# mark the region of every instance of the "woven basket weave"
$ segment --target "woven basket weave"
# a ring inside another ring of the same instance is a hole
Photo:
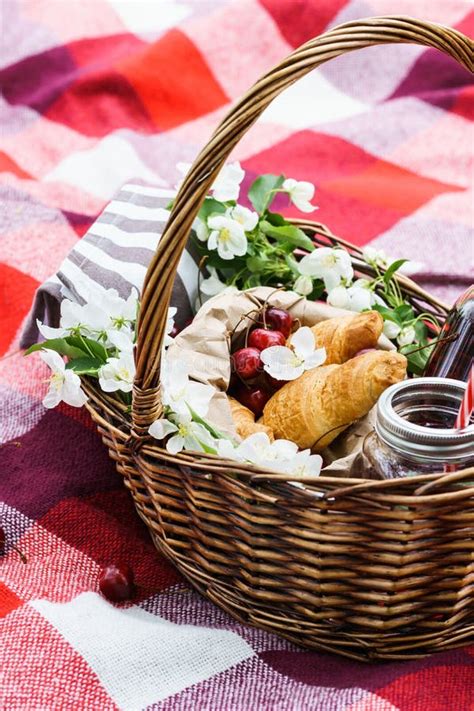
[[[161,413],[159,381],[161,347],[173,280],[192,224],[207,192],[234,146],[274,98],[299,78],[327,60],[353,50],[379,44],[414,43],[437,48],[473,71],[473,42],[455,30],[404,17],[381,17],[346,23],[303,45],[254,85],[228,114],[198,157],[179,192],[168,223],[146,277],[138,326],[137,371],[131,416],[120,401],[100,390],[95,380],[82,380],[90,399],[87,405],[156,545],[198,589],[240,621],[272,631],[309,648],[334,652],[359,660],[408,659],[465,644],[474,637],[474,469],[388,481],[321,477],[308,484],[309,492],[290,485],[284,475],[271,474],[204,454],[180,453],[172,456],[147,434],[148,427]],[[447,308],[408,279],[399,276],[399,285],[417,312],[429,310],[443,320]],[[339,239],[319,223],[294,220],[319,244],[340,243],[350,250],[356,271],[368,270],[355,247]],[[311,494],[311,485],[325,496],[320,499]]]

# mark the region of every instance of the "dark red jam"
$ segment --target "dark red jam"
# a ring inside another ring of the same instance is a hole
[[[463,381],[467,381],[474,357],[474,284],[458,299],[453,308],[449,313],[439,337],[441,340],[453,336],[452,340],[438,343],[435,347],[430,357],[423,374],[426,377],[436,377],[453,378]]]

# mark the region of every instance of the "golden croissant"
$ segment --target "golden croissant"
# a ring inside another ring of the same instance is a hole
[[[233,419],[237,433],[240,437],[245,438],[256,432],[264,432],[269,436],[270,440],[273,440],[273,434],[270,428],[264,425],[255,422],[255,417],[252,411],[233,398],[229,396],[229,402]]]
[[[302,449],[308,448],[319,451],[325,448],[345,429],[356,420],[367,414],[387,387],[403,379],[406,374],[407,359],[399,353],[373,350],[355,357],[340,365],[334,364],[315,368],[307,371],[296,380],[289,382],[273,395],[264,408],[263,423],[271,429],[275,438],[282,438],[292,440]]]
[[[376,348],[378,340],[383,330],[383,318],[377,311],[368,311],[358,314],[332,318],[322,321],[311,328],[318,348],[325,347],[327,355],[325,365],[343,363],[353,357],[361,350],[372,348]]]

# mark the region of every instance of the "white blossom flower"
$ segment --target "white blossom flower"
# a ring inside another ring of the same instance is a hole
[[[220,280],[217,271],[215,267],[207,266],[206,268],[210,275],[210,276],[203,280],[200,285],[200,291],[204,294],[208,296],[213,296],[220,293],[229,288],[226,283]]]
[[[62,400],[73,407],[82,407],[88,399],[81,387],[81,382],[79,377],[72,369],[66,369],[66,365],[63,359],[57,352],[50,350],[41,350],[40,356],[44,362],[48,365],[52,372],[50,379],[50,383],[48,392],[43,400],[43,405],[47,408],[52,408],[57,406]]]
[[[285,473],[291,476],[306,477],[304,476],[312,477],[319,476],[322,466],[323,461],[321,455],[313,455],[309,449],[297,452],[291,459],[277,461],[274,466],[277,470]]]
[[[210,190],[217,201],[224,202],[238,199],[240,190],[240,184],[245,176],[245,172],[241,167],[239,162],[224,165],[211,187]],[[183,176],[187,175],[191,167],[191,163],[178,163],[176,167]],[[176,187],[179,188],[182,181],[180,181]]]
[[[371,289],[371,285],[369,281],[365,279],[358,279],[350,287],[338,286],[328,292],[327,302],[334,307],[359,312],[372,308],[376,304],[386,306],[385,302]]]
[[[240,190],[240,185],[245,175],[245,171],[241,167],[239,161],[234,163],[224,165],[211,187],[211,191],[215,199],[221,202],[225,202],[238,199]]]
[[[341,282],[350,283],[353,277],[353,270],[351,260],[347,251],[342,248],[338,248],[320,247],[304,257],[299,263],[298,268],[300,273],[314,278],[322,279],[328,292],[341,284]]]
[[[288,193],[291,201],[300,211],[308,213],[318,209],[317,206],[312,205],[311,202],[315,192],[315,187],[312,183],[305,181],[300,181],[290,178],[284,181],[282,185],[282,190]]]
[[[247,240],[243,226],[238,222],[230,218],[223,215],[216,215],[208,219],[208,225],[211,231],[208,241],[208,245],[209,249],[216,249],[220,257],[225,260],[232,260],[234,256],[244,256],[247,250]]]
[[[367,246],[363,248],[362,253],[364,260],[368,263],[376,266],[387,267],[389,262],[389,259],[384,250],[375,248],[371,246]]]
[[[296,454],[298,450],[297,445],[293,442],[283,439],[271,441],[265,432],[257,432],[245,438],[241,443],[236,446],[229,440],[222,439],[217,442],[217,449],[219,456],[228,459],[232,459],[243,462],[249,462],[258,466],[266,468],[272,468],[276,462],[285,462],[291,460]]]
[[[383,327],[383,332],[386,337],[390,339],[394,339],[400,334],[401,328],[398,324],[393,321],[389,320],[385,320]]]
[[[415,338],[416,338],[416,334],[415,330],[413,326],[404,326],[401,330],[397,338],[397,342],[401,347],[409,345],[414,342]]]
[[[297,293],[301,295],[306,296],[312,292],[313,288],[313,281],[310,276],[304,275],[300,275],[295,281],[293,286],[293,290]]]
[[[88,319],[87,310],[87,305],[81,305],[68,299],[63,299],[60,306],[60,327],[51,327],[41,323],[37,318],[36,322],[39,332],[47,339],[61,338],[70,335],[73,331],[80,330],[84,330],[86,324]]]
[[[132,390],[135,373],[135,364],[132,352],[122,352],[119,357],[109,358],[105,364],[98,370],[99,379],[99,383],[102,390],[106,392],[112,392],[116,391],[129,392]]]
[[[314,335],[309,327],[301,327],[291,338],[290,347],[284,346],[275,346],[265,349],[261,352],[261,358],[264,365],[264,370],[273,377],[279,380],[294,380],[302,375],[305,371],[321,365],[326,359],[326,350],[323,348],[316,349]]]
[[[134,346],[134,339],[135,335],[133,330],[129,326],[125,326],[120,329],[109,329],[107,332],[107,341],[106,345],[110,346],[111,345],[121,352],[127,352],[132,353]]]
[[[193,421],[190,413],[179,415],[173,415],[173,421],[163,418],[155,421],[149,428],[149,433],[157,439],[162,440],[170,434],[174,435],[166,442],[166,448],[171,454],[175,454],[183,450],[200,451],[206,451],[206,447],[214,449],[216,445],[214,439],[206,428],[201,424]]]
[[[246,438],[236,447],[230,440],[219,440],[216,445],[219,456],[226,459],[232,459],[243,462],[248,462],[260,467],[270,469],[293,476],[319,476],[322,465],[322,459],[320,455],[312,455],[310,449],[298,451],[297,445],[292,441],[280,439],[271,442],[267,434],[263,432],[253,434]]]
[[[164,359],[161,376],[162,394],[162,401],[164,406],[169,407],[171,411],[180,415],[187,416],[190,411],[190,407],[199,417],[203,417],[208,413],[209,405],[214,393],[214,388],[210,385],[191,381],[189,377],[189,369],[187,365],[180,361],[169,361]]]
[[[360,287],[354,286],[347,288],[342,286],[338,286],[329,292],[327,298],[327,302],[334,307],[358,312],[371,308],[372,302],[371,293],[366,289]]]
[[[384,250],[380,249],[380,250],[370,246],[366,246],[362,251],[363,256],[365,261],[370,264],[381,267],[386,268],[395,260],[386,254]],[[397,272],[407,276],[419,271],[423,266],[422,262],[408,260],[398,268]]]
[[[203,242],[207,241],[210,233],[206,222],[197,216],[193,224],[193,228],[199,241]]]
[[[256,226],[258,222],[259,217],[257,213],[241,205],[237,205],[229,209],[226,214],[234,220],[241,224],[245,231],[249,231],[253,230]]]
[[[234,443],[228,439],[223,438],[216,441],[216,447],[218,456],[224,459],[233,459],[239,461],[244,461],[243,457],[241,457],[238,451],[238,447]]]

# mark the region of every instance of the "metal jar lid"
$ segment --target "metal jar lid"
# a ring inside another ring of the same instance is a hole
[[[461,463],[474,459],[474,424],[462,430],[422,426],[409,420],[418,413],[426,416],[427,421],[433,413],[450,415],[454,420],[461,404],[466,387],[466,383],[458,380],[432,377],[428,378],[421,377],[403,381],[393,385],[383,392],[378,401],[375,429],[378,436],[387,446],[401,454],[421,462]]]

